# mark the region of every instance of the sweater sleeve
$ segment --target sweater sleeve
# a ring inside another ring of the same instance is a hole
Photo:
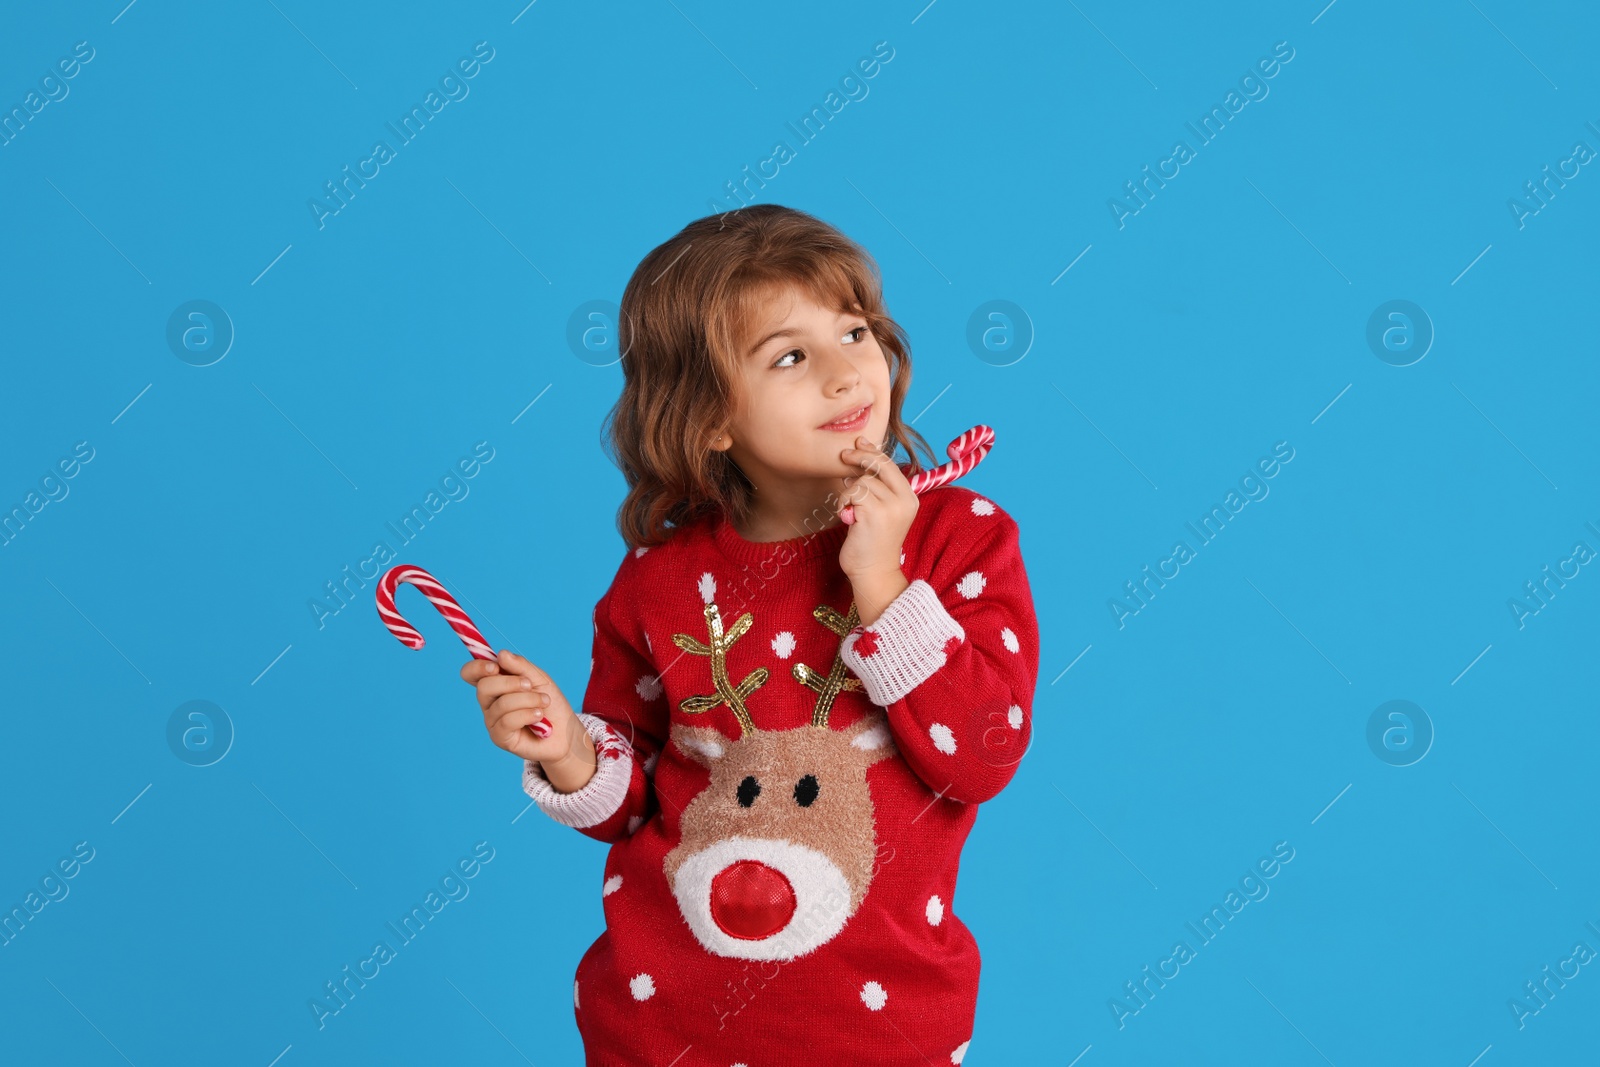
[[[625,635],[639,632],[636,626],[619,622],[617,608],[629,602],[633,574],[631,553],[594,609],[591,670],[578,718],[595,744],[598,763],[591,781],[573,793],[561,793],[551,785],[538,761],[524,760],[522,788],[549,817],[588,836],[607,843],[618,842],[635,832],[657,809],[652,777],[668,727],[668,710],[659,676],[646,650]]]
[[[1031,741],[1031,714],[1039,660],[1038,634],[1034,606],[1020,550],[1018,525],[1006,512],[974,495],[975,508],[947,525],[949,543],[925,579],[917,577],[870,626],[856,626],[841,645],[842,661],[863,683],[870,700],[885,708],[896,744],[918,777],[939,795],[958,802],[978,803],[996,796],[1009,781]]]

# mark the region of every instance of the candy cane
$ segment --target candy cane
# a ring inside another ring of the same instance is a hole
[[[393,635],[411,649],[421,649],[425,643],[424,637],[396,610],[395,599],[398,584],[402,582],[415,585],[443,616],[467,648],[473,658],[494,661],[495,655],[479,630],[455,600],[431,574],[422,568],[410,565],[396,565],[384,573],[376,588],[376,604],[381,619]],[[529,726],[541,739],[550,736],[551,728],[547,721],[541,720]]]
[[[913,476],[909,479],[912,492],[919,494],[957,479],[977,466],[988,453],[995,439],[995,433],[991,427],[979,423],[949,443],[946,450],[951,461]],[[841,509],[840,518],[846,524],[852,524],[855,520],[853,505],[847,504]]]

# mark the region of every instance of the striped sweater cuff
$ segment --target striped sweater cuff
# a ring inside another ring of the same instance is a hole
[[[581,713],[578,717],[594,743],[598,762],[595,773],[587,784],[575,792],[561,793],[551,785],[537,760],[525,760],[522,784],[525,791],[547,815],[563,825],[578,829],[588,828],[602,823],[616,812],[626,798],[632,777],[633,753],[631,745],[609,728],[605,721],[593,715]]]
[[[930,585],[922,579],[916,579],[894,600],[871,626],[854,627],[841,646],[841,657],[848,668],[862,681],[872,703],[885,707],[900,700],[947,663],[947,656],[966,638],[963,628],[947,611]]]

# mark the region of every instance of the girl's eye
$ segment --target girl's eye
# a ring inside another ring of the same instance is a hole
[[[795,349],[781,354],[773,365],[775,368],[786,369],[791,368],[797,364],[784,364],[782,361],[790,356],[796,356],[803,360],[806,356],[802,351]],[[869,332],[869,326],[859,326],[848,332],[845,336],[848,337]],[[860,343],[861,338],[857,337],[851,343]]]

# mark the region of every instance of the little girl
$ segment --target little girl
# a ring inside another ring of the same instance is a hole
[[[593,614],[593,661],[580,715],[543,670],[511,652],[465,665],[494,743],[524,759],[523,788],[552,819],[610,845],[602,890],[606,929],[580,959],[572,999],[588,1065],[684,1067],[961,1064],[971,1041],[981,954],[953,907],[960,852],[981,804],[1005,787],[1028,745],[1039,652],[1034,608],[1013,518],[988,498],[955,483],[914,495],[908,481],[928,443],[901,419],[911,371],[907,339],[885,309],[876,264],[848,238],[811,215],[769,204],[695,221],[646,256],[625,288],[618,332],[625,383],[608,432],[630,490],[617,517],[628,551]],[[907,450],[906,470],[890,460],[895,444]],[[527,727],[542,719],[552,731],[542,740]]]

